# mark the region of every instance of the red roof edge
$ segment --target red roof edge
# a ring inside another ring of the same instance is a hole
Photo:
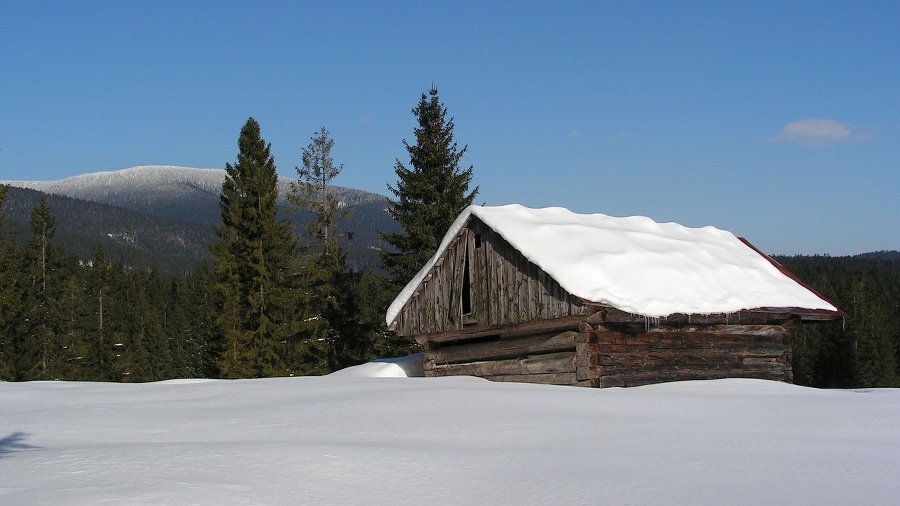
[[[828,302],[838,310],[836,311],[818,309],[805,309],[806,312],[812,315],[824,316],[831,315],[835,318],[848,318],[847,314],[833,303],[800,279],[786,268],[768,255],[764,253],[754,246],[748,241],[740,236],[738,239],[758,254],[767,260],[777,269],[782,273],[820,298]]]

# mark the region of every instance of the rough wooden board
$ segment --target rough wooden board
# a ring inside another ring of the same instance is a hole
[[[575,352],[560,352],[540,355],[536,355],[515,359],[454,364],[435,364],[432,369],[434,376],[467,375],[483,377],[502,375],[515,375],[549,373],[568,373],[575,372]]]
[[[444,364],[516,358],[556,351],[575,351],[575,332],[569,331],[553,335],[542,334],[531,336],[464,344],[455,346],[441,347],[426,351],[426,359],[432,360],[437,364]]]
[[[556,374],[538,374],[516,375],[499,375],[484,378],[492,381],[511,382],[533,383],[540,384],[565,385],[573,385],[578,384],[574,373],[558,373]]]

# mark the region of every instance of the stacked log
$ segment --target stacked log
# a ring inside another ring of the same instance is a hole
[[[584,338],[572,330],[559,333],[541,333],[530,335],[506,337],[499,336],[479,341],[449,342],[425,352],[425,375],[429,377],[457,375],[472,375],[496,381],[509,381],[564,385],[576,385],[576,338]]]
[[[426,349],[425,375],[430,376],[471,375],[493,380],[600,387],[633,386],[670,381],[735,377],[765,379],[792,382],[789,332],[796,320],[779,315],[766,319],[757,315],[743,315],[743,321],[752,323],[726,323],[730,318],[705,316],[703,324],[687,324],[687,317],[652,323],[637,321],[616,313],[611,320],[604,314],[604,323],[597,325],[598,315],[572,316],[509,326],[492,326],[420,336],[419,341]]]
[[[789,330],[781,325],[705,325],[676,328],[662,327],[651,328],[644,332],[626,333],[601,326],[591,335],[591,339],[578,347],[579,380],[587,380],[591,386],[609,387],[614,386],[634,386],[667,381],[730,378],[754,378],[792,382]]]

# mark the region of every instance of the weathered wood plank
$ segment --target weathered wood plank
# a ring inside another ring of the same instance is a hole
[[[576,365],[579,366],[599,365],[599,358],[600,354],[598,345],[594,343],[579,342],[579,334],[576,334]]]
[[[515,304],[515,308],[517,313],[517,323],[531,320],[530,311],[528,284],[528,262],[523,255],[517,255],[516,260],[516,280],[517,292]]]
[[[661,365],[696,366],[701,367],[716,365],[728,365],[738,368],[747,363],[758,362],[771,362],[784,361],[785,350],[754,350],[750,352],[743,350],[733,350],[716,349],[703,353],[690,353],[683,350],[654,350],[643,352],[630,351],[611,353],[598,353],[596,363],[602,366],[635,367]]]
[[[583,319],[581,315],[544,320],[530,321],[512,325],[475,325],[445,332],[415,336],[416,341],[423,346],[427,343],[434,345],[492,337],[510,337],[565,330],[576,330]]]
[[[619,345],[658,344],[667,343],[672,344],[681,343],[687,345],[694,345],[727,342],[748,343],[785,342],[784,337],[790,335],[787,331],[777,326],[769,328],[757,329],[753,327],[743,329],[739,326],[723,326],[719,327],[711,326],[708,330],[699,328],[686,330],[672,329],[664,332],[660,331],[654,331],[631,334],[605,330],[596,331],[597,342],[606,345]]]
[[[575,372],[575,352],[559,352],[539,355],[532,355],[524,358],[490,361],[484,361],[454,364],[435,364],[432,369],[435,376],[468,375],[482,377],[500,375],[514,375],[548,373],[570,373]]]
[[[486,377],[484,378],[492,381],[505,382],[516,382],[542,384],[557,385],[575,385],[577,382],[575,373],[553,373],[549,374],[538,374],[516,375],[501,375]]]
[[[457,239],[455,243],[448,250],[449,263],[452,269],[449,298],[449,302],[448,319],[451,324],[450,328],[461,328],[463,311],[462,309],[463,289],[465,273],[465,255],[467,235],[465,229]]]
[[[470,229],[465,229],[466,239],[466,247],[464,253],[463,276],[468,276],[468,293],[465,295],[469,297],[469,312],[463,315],[463,324],[470,323],[477,323],[478,309],[475,298],[475,292],[478,288],[476,275],[474,265],[475,249],[475,237],[474,232]]]
[[[500,316],[500,302],[501,295],[499,291],[498,280],[496,277],[496,257],[493,238],[494,234],[493,231],[486,231],[486,260],[485,264],[486,268],[487,288],[486,294],[489,294],[489,324],[496,325],[501,323]]]
[[[601,370],[599,366],[593,365],[588,366],[576,366],[576,379],[580,381],[582,380],[595,379],[599,379]]]
[[[437,364],[443,364],[515,358],[556,351],[575,351],[575,332],[569,331],[553,335],[541,334],[532,336],[501,339],[484,342],[470,343],[453,346],[436,348],[425,352],[427,359],[432,360]]]
[[[479,325],[489,325],[489,307],[488,302],[489,292],[487,282],[485,255],[486,246],[480,236],[475,241],[481,241],[480,247],[473,250],[474,267],[472,272],[474,285],[473,294],[475,301],[476,318]]]

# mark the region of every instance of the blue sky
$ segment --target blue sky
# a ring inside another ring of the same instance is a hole
[[[335,183],[381,193],[396,180],[394,161],[409,162],[401,140],[411,139],[415,121],[410,110],[433,83],[454,120],[456,141],[469,147],[463,162],[474,167],[480,203],[568,207],[579,212],[645,216],[692,226],[711,225],[733,231],[769,253],[842,255],[900,247],[900,1],[734,2],[489,2],[216,2],[156,1],[4,2],[0,26],[0,179],[51,180],[84,173],[155,164],[221,168],[236,158],[238,131],[250,115],[258,120],[282,176],[294,177],[302,149],[321,126],[328,128],[335,143],[332,155],[345,169]]]

